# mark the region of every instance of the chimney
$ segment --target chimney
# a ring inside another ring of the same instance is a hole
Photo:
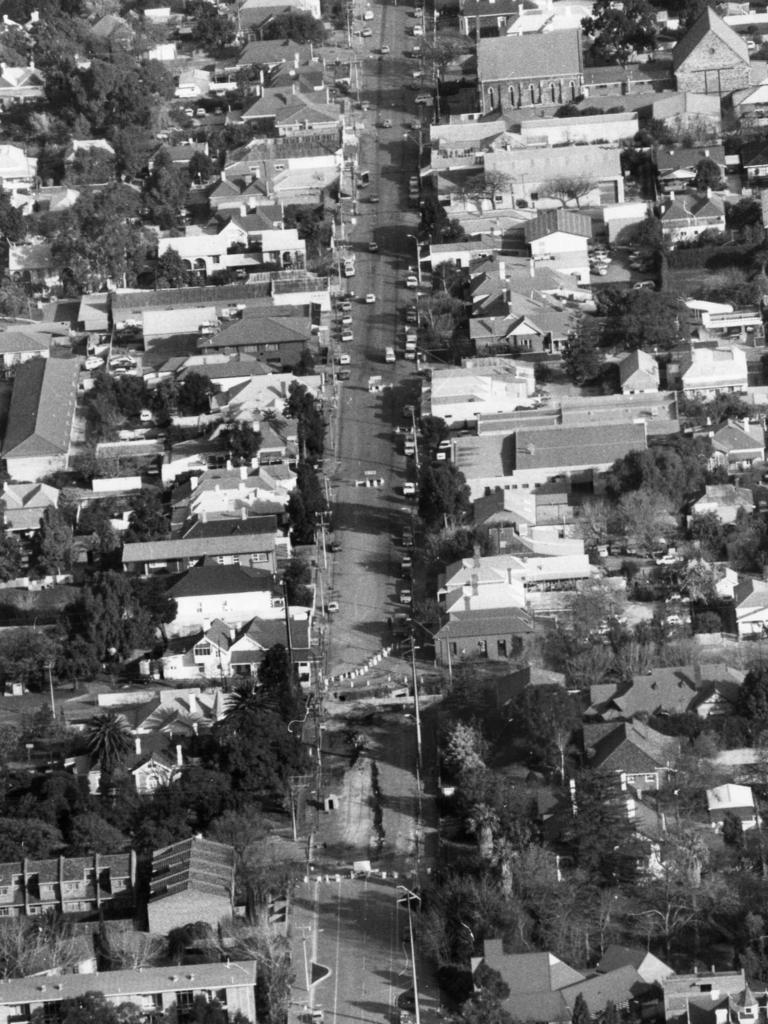
[[[190,713],[195,713],[198,711],[197,700],[197,695],[194,693],[190,693],[188,696],[188,700]]]
[[[220,172],[220,181],[223,181],[222,182],[227,180],[226,176],[226,172],[223,168]]]
[[[749,432],[750,421],[749,421],[748,417],[744,417],[742,421],[742,428],[745,432]]]
[[[206,510],[202,510],[200,514],[200,519],[203,524],[207,523],[208,519],[208,514]]]
[[[191,490],[195,490],[198,486],[199,482],[199,478],[196,476],[192,476],[189,481]]]
[[[210,629],[211,625],[211,621],[205,617],[202,621],[202,630],[204,634]]]
[[[294,68],[297,69],[300,67],[300,54],[297,52],[295,52],[294,57]]]
[[[234,643],[236,636],[236,630],[234,626],[229,626],[229,638],[230,642]]]
[[[176,763],[177,767],[183,767],[183,759],[182,748],[181,744],[176,744]]]
[[[711,199],[712,195],[712,191],[711,187],[707,187],[706,190],[706,197],[708,200]]]
[[[703,152],[704,158],[709,158],[710,156],[710,150],[705,148]]]
[[[529,272],[531,278],[535,277],[535,267],[533,258],[531,257],[529,260]]]
[[[226,462],[226,469],[227,471],[231,471],[233,469],[233,465],[231,459],[227,459]]]
[[[243,506],[241,509],[241,517],[240,515],[241,520],[246,520],[248,517],[248,511],[247,507]]]
[[[668,194],[670,201],[670,202],[674,202],[675,196],[675,191],[673,190],[668,193]]]
[[[247,480],[249,467],[245,465],[241,465],[239,468],[240,472],[240,480],[243,481]]]
[[[502,282],[506,280],[506,264],[504,260],[500,260],[498,266],[499,277]]]
[[[134,736],[134,749],[136,756],[140,756],[142,752],[141,736]]]

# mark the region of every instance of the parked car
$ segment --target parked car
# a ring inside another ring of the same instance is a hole
[[[365,296],[365,304],[374,304],[376,301],[376,297],[374,293],[367,293]]]
[[[391,53],[391,49],[390,46],[385,44],[381,46],[380,50],[380,54],[383,55],[387,55]]]
[[[338,362],[340,366],[351,365],[351,356],[347,353],[342,353],[339,357]]]
[[[379,247],[377,242],[371,240],[368,245],[368,251],[372,253],[378,252]]]
[[[369,202],[373,204],[378,204],[380,200],[378,194],[374,193],[369,196]]]
[[[410,274],[406,279],[406,287],[411,288],[418,288],[418,280],[415,274]]]
[[[373,33],[370,28],[366,27],[360,33],[363,38],[368,38],[372,37]]]
[[[96,356],[89,356],[84,363],[84,368],[89,371],[98,369],[104,365],[104,360]]]
[[[354,336],[352,331],[347,329],[341,332],[341,342],[346,344],[354,342]]]

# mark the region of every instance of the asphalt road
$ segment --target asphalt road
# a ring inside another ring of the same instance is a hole
[[[327,665],[330,675],[358,667],[390,640],[388,620],[399,609],[399,539],[413,511],[401,492],[407,466],[404,457],[396,452],[393,442],[393,425],[404,422],[401,408],[415,393],[414,365],[399,358],[396,364],[384,363],[385,347],[396,345],[403,322],[402,309],[414,295],[404,287],[408,269],[415,262],[415,236],[419,211],[408,202],[409,177],[418,172],[418,133],[407,128],[411,121],[429,116],[414,105],[414,92],[406,88],[418,63],[403,55],[415,42],[409,31],[415,22],[412,7],[374,4],[375,20],[364,23],[374,31],[371,39],[356,37],[355,48],[360,56],[360,99],[370,103],[369,111],[355,115],[367,126],[360,132],[359,168],[369,171],[370,184],[358,193],[356,224],[347,224],[347,239],[356,256],[356,274],[347,282],[353,292],[353,343],[343,347],[352,356],[351,379],[339,386],[335,469],[331,476],[336,535],[343,549],[334,559],[329,599],[340,602],[330,630]],[[368,377],[380,374],[388,389],[377,393],[368,392]],[[365,481],[367,473],[383,480],[382,487],[356,486],[356,481]],[[377,56],[384,43],[392,52],[380,61]],[[376,294],[376,302],[368,306],[363,299],[367,292]],[[380,251],[368,253],[368,243],[375,239]],[[393,124],[389,129],[381,126],[386,118]],[[370,202],[371,194],[379,196],[379,203]]]
[[[293,959],[296,976],[289,1019],[292,1024],[300,1017],[306,1006],[322,1009],[326,1024],[395,1024],[397,997],[412,987],[410,943],[403,941],[408,932],[407,909],[397,902],[403,894],[397,887],[404,879],[385,878],[352,879],[325,876],[298,888],[293,899],[292,912]],[[435,990],[430,981],[430,973],[417,959],[422,1018],[436,1019]],[[308,991],[304,966],[314,961],[332,969],[330,976]]]

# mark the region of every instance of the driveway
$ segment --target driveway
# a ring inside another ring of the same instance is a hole
[[[414,295],[405,288],[407,269],[414,261],[415,242],[407,236],[417,232],[419,211],[408,206],[408,178],[418,170],[418,142],[406,123],[425,116],[413,102],[414,93],[403,88],[414,62],[402,55],[412,44],[405,27],[413,23],[410,8],[375,5],[371,40],[355,37],[354,46],[360,61],[360,99],[371,103],[364,117],[366,128],[360,132],[359,167],[369,171],[370,185],[359,191],[355,223],[346,224],[346,237],[356,256],[356,273],[348,282],[356,297],[353,303],[353,343],[344,347],[352,357],[350,380],[339,385],[338,412],[334,430],[335,460],[330,478],[334,507],[334,527],[343,549],[333,559],[329,598],[340,603],[329,630],[327,673],[334,674],[356,669],[390,641],[388,619],[401,608],[397,603],[399,554],[397,542],[413,511],[400,494],[407,465],[392,443],[394,424],[402,421],[402,408],[417,390],[413,364],[399,360],[394,364],[384,363],[385,347],[397,345],[402,306]],[[385,389],[370,394],[367,383],[371,374],[381,375]],[[381,487],[355,486],[369,474],[384,480]],[[377,54],[385,43],[392,51],[380,61]],[[374,305],[361,301],[369,291],[377,295]],[[378,253],[367,252],[371,239],[378,243]],[[393,124],[390,128],[378,127],[386,118]],[[371,194],[379,195],[378,204],[368,201]]]

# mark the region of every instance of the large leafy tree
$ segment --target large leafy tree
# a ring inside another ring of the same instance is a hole
[[[569,743],[579,721],[579,711],[572,697],[566,689],[557,685],[547,686],[529,687],[524,691],[520,709],[522,723],[530,739],[556,755],[561,778],[565,779],[565,761]]]
[[[632,825],[627,815],[626,796],[621,791],[618,778],[614,773],[586,770],[576,776],[574,793],[575,811],[566,836],[571,843],[578,866],[600,885],[613,885],[633,879],[637,869],[637,846]]]
[[[592,16],[582,18],[582,27],[587,35],[593,37],[592,51],[599,62],[625,64],[635,55],[654,49],[657,33],[657,25],[654,8],[645,0],[626,0],[619,8],[609,0],[595,0]]]
[[[447,520],[451,525],[456,525],[466,517],[470,509],[470,491],[463,473],[453,463],[447,462],[436,465],[427,462],[422,465],[419,481],[419,515],[429,528],[437,527]]]

